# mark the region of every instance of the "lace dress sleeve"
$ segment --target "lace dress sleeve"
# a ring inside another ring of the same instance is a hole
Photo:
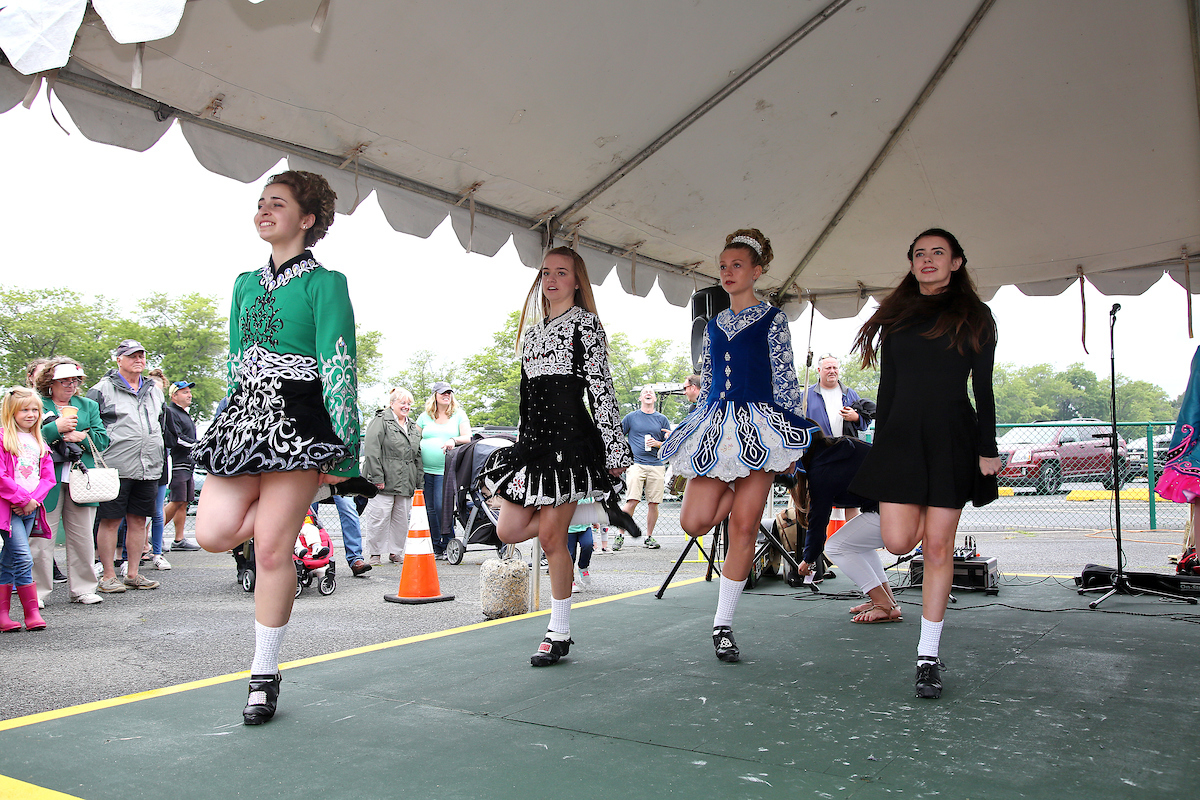
[[[798,416],[803,417],[802,394],[795,368],[790,333],[784,312],[777,310],[773,317],[767,334],[772,376],[772,385],[773,397],[776,404]]]
[[[585,314],[580,317],[579,328],[580,339],[583,349],[583,366],[587,389],[593,405],[595,417],[605,448],[605,466],[609,469],[627,467],[633,462],[632,453],[622,430],[619,412],[608,361],[606,335],[596,315]]]

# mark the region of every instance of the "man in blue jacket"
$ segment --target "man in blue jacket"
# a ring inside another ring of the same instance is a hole
[[[825,434],[832,437],[847,436],[858,438],[860,431],[865,430],[873,417],[875,403],[862,400],[854,390],[844,386],[840,381],[840,367],[838,359],[829,353],[818,360],[818,382],[807,389],[807,416],[821,427]]]

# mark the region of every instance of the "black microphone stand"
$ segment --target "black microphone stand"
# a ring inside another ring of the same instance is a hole
[[[1173,600],[1185,601],[1193,604],[1197,602],[1195,598],[1134,586],[1130,582],[1123,568],[1124,557],[1122,539],[1120,487],[1121,487],[1116,414],[1115,328],[1116,313],[1121,309],[1120,303],[1115,303],[1110,310],[1110,399],[1111,417],[1110,448],[1114,493],[1116,557],[1116,568],[1111,587],[1096,587],[1078,590],[1081,595],[1088,592],[1107,591],[1104,595],[1089,603],[1089,608],[1094,609],[1110,597],[1118,593],[1131,595],[1140,594],[1147,594]]]

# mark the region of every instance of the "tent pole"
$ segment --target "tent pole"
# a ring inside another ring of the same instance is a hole
[[[784,287],[794,283],[864,190],[868,182],[878,170],[904,135],[923,106],[942,79],[996,0],[983,0],[970,21],[942,61],[902,120],[896,127],[880,151],[842,204],[790,275],[781,283]]]

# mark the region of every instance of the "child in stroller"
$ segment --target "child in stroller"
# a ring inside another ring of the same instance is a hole
[[[336,590],[336,565],[333,559],[332,541],[327,532],[320,524],[315,507],[311,507],[298,534],[293,559],[297,574],[296,598],[300,596],[302,589],[316,582],[319,594],[326,597]],[[232,551],[237,568],[238,581],[245,592],[253,592],[255,584],[254,542],[252,538]]]

